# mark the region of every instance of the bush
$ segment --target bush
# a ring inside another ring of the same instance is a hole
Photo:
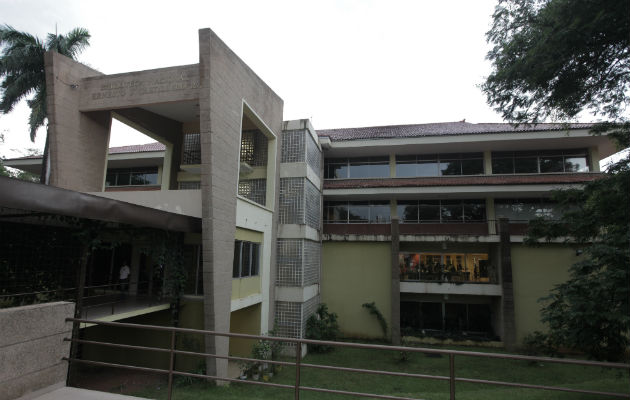
[[[337,320],[338,317],[336,313],[330,313],[326,305],[322,303],[318,307],[316,312],[308,318],[306,328],[306,337],[309,339],[331,341],[335,341],[339,338],[340,332]],[[315,345],[309,344],[308,347],[309,351],[320,353],[328,352],[333,350],[333,346],[323,345]]]
[[[552,340],[551,336],[538,331],[536,331],[524,337],[523,342],[523,350],[526,355],[535,356],[541,356],[541,355],[554,357],[559,356],[558,346]]]

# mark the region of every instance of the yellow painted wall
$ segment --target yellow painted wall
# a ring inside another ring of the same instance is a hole
[[[579,257],[575,255],[575,250],[559,245],[544,245],[540,247],[531,247],[515,244],[511,249],[514,290],[514,302],[517,343],[521,343],[524,336],[536,330],[544,330],[544,326],[540,321],[540,310],[543,304],[537,301],[542,297],[546,297],[554,286],[565,281],[568,277],[568,267],[578,261]]]
[[[230,333],[242,333],[259,335],[260,333],[261,304],[259,302],[258,304],[232,312],[230,318]],[[229,351],[229,355],[242,356],[250,356],[252,347],[256,340],[254,340],[235,338],[230,338]]]
[[[391,268],[390,264],[391,244],[374,242],[324,242],[322,253],[322,270],[321,301],[327,304],[329,311],[337,313],[340,328],[345,336],[368,338],[382,338],[382,332],[376,318],[370,314],[361,304],[365,303],[374,302],[389,324],[391,319]]]
[[[232,278],[232,290],[231,299],[233,300],[246,297],[252,295],[261,293],[261,281],[260,276],[253,276],[255,277],[237,278]]]

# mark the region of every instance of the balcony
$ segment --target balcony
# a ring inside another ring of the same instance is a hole
[[[472,271],[463,269],[459,270],[453,266],[441,265],[426,266],[422,265],[416,268],[401,267],[400,274],[400,292],[411,293],[437,294],[479,295],[496,296],[500,296],[502,291],[496,270],[490,266],[481,270],[475,267]]]

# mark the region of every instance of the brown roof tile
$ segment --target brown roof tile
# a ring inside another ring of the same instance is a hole
[[[376,126],[372,127],[349,128],[322,130],[316,130],[319,137],[329,137],[331,141],[337,141],[371,139],[407,138],[431,136],[452,135],[481,134],[490,133],[510,133],[544,131],[555,131],[571,129],[590,129],[593,124],[587,123],[562,124],[544,123],[533,125],[524,125],[515,126],[511,124],[503,123],[470,123],[462,121],[458,122],[434,123],[409,125]]]
[[[601,178],[605,174],[599,173],[574,173],[570,174],[551,174],[529,175],[500,175],[466,176],[430,177],[408,178],[391,178],[326,180],[324,183],[324,189],[380,188],[411,187],[450,186],[485,185],[546,184],[560,184],[581,183],[590,181]]]
[[[144,152],[163,151],[165,150],[165,145],[159,142],[153,142],[145,144],[137,145],[133,145],[114,147],[109,147],[109,154],[134,153]]]

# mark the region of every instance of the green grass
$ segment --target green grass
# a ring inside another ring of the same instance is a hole
[[[627,371],[557,364],[553,363],[533,364],[529,362],[456,356],[456,377],[463,377],[515,382],[624,393],[630,393],[630,378]],[[393,395],[431,400],[450,399],[448,382],[434,380],[329,371],[305,367],[301,374],[301,385],[351,391]],[[339,348],[328,354],[310,354],[304,359],[305,363],[437,375],[448,376],[448,356],[438,357],[418,353],[412,354],[408,362],[399,362],[397,352]],[[293,390],[264,387],[239,383],[219,388],[204,382],[197,382],[187,385],[178,384],[174,389],[173,398],[179,400],[196,399],[264,399],[277,400],[293,398]],[[591,400],[600,396],[525,389],[517,389],[485,385],[458,383],[456,387],[457,399],[465,400],[472,399],[578,399]],[[293,385],[295,378],[295,369],[285,367],[273,377],[272,382]],[[133,394],[138,396],[161,399],[166,398],[166,389],[163,384],[159,389],[151,388]],[[348,399],[353,397],[302,391],[300,399]],[[457,350],[469,350],[461,347]]]

